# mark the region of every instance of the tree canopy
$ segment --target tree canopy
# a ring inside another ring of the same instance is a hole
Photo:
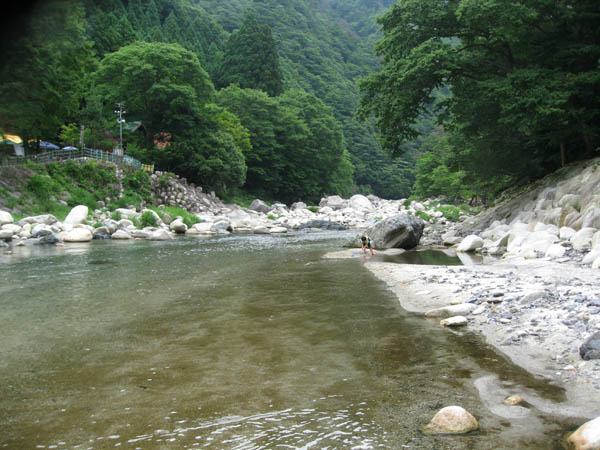
[[[277,96],[283,92],[283,74],[280,68],[278,52],[270,28],[265,25],[260,25],[253,14],[248,14],[239,30],[233,33],[230,37],[225,48],[222,62],[216,83],[218,87],[225,87],[231,84],[236,84],[243,88],[249,88],[261,90],[272,96]]]
[[[383,70],[368,77],[359,84],[362,91],[361,112],[363,117],[373,114],[381,131],[383,146],[397,154],[402,152],[402,144],[415,138],[419,133],[415,126],[420,117],[434,106],[451,137],[452,155],[449,159],[455,169],[467,170],[467,179],[475,184],[492,178],[507,180],[542,174],[569,160],[590,156],[600,142],[599,105],[600,73],[598,62],[600,55],[599,11],[594,1],[572,1],[556,2],[552,0],[511,2],[492,0],[401,0],[379,19],[385,37],[377,44],[377,52],[383,60]],[[442,102],[435,103],[435,90],[448,86],[452,95]]]

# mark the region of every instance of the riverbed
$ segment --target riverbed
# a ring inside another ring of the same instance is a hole
[[[562,437],[580,422],[575,418],[562,418],[526,406],[505,407],[501,399],[514,393],[557,404],[565,401],[564,390],[515,366],[473,334],[453,332],[402,309],[395,295],[365,268],[363,256],[342,260],[322,259],[323,254],[339,249],[349,234],[324,232],[280,235],[242,235],[161,242],[133,241],[96,241],[83,245],[17,247],[0,255],[0,448],[221,448],[250,449],[292,448],[533,449],[559,449]],[[425,436],[420,430],[442,406],[461,405],[477,417],[482,430],[465,436]]]

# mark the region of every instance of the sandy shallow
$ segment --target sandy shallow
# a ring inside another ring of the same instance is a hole
[[[565,389],[567,401],[558,405],[539,405],[543,410],[567,416],[590,418],[600,416],[600,361],[582,361],[577,349],[585,339],[600,328],[600,314],[590,316],[584,304],[577,303],[581,297],[600,299],[600,277],[598,271],[571,263],[560,263],[538,259],[527,260],[520,258],[487,262],[483,265],[443,266],[413,265],[383,262],[374,257],[360,255],[365,267],[385,283],[396,295],[402,307],[410,312],[425,313],[433,309],[464,302],[476,302],[480,307],[478,313],[468,315],[467,330],[481,333],[487,342],[524,369]],[[521,299],[531,292],[553,292],[556,296],[555,302],[521,303]],[[356,248],[326,254],[326,258],[356,258]],[[573,316],[575,325],[565,325],[565,318]],[[399,250],[379,250],[378,254],[390,252]],[[424,320],[441,320],[424,317]]]

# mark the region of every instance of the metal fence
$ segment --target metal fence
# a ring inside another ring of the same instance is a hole
[[[101,150],[85,148],[76,150],[55,150],[45,151],[34,155],[26,156],[0,156],[0,167],[21,165],[29,161],[40,163],[58,162],[70,160],[85,160],[92,159],[115,164],[123,164],[132,166],[139,169],[142,168],[147,171],[153,172],[153,165],[144,165],[136,159],[127,155],[119,155]]]

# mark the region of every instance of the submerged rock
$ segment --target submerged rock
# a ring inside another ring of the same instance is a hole
[[[428,425],[422,427],[422,431],[427,434],[464,434],[478,429],[479,425],[475,417],[463,408],[459,406],[447,406],[449,407],[442,408],[433,418]]]

